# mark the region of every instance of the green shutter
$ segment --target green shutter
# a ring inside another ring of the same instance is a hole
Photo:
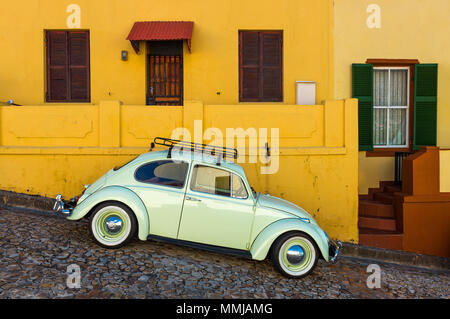
[[[416,64],[415,67],[414,102],[414,124],[413,147],[416,151],[421,146],[436,146],[437,124],[437,64]]]
[[[368,151],[373,150],[373,64],[352,64],[352,97],[358,99],[358,117],[359,139],[359,151]]]

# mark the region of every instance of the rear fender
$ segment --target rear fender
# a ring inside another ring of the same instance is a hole
[[[297,218],[288,218],[276,221],[265,228],[260,232],[252,244],[250,251],[253,259],[258,260],[264,260],[267,256],[272,245],[279,236],[287,232],[294,231],[299,231],[307,234],[314,240],[321,253],[326,262],[329,259],[328,240],[321,228],[314,224],[304,222]]]
[[[97,205],[106,201],[118,201],[128,206],[135,214],[138,224],[138,236],[140,240],[146,240],[149,233],[149,220],[148,213],[144,204],[137,194],[127,188],[119,186],[108,186],[93,193],[76,206],[70,215],[67,219],[72,220],[78,220],[84,217]]]

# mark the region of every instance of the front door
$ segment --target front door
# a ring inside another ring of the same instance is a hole
[[[183,74],[182,51],[182,41],[148,41],[147,70],[148,75],[147,86],[147,105],[183,105]]]
[[[193,167],[190,181],[186,191],[179,231],[178,239],[194,242],[243,250],[248,250],[250,233],[254,216],[253,205],[253,200],[241,178],[227,170],[211,166],[197,164]]]

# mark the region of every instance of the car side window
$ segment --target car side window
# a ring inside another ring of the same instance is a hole
[[[208,166],[196,165],[193,170],[191,184],[191,189],[200,192],[236,198],[247,198],[248,195],[241,178],[236,175],[224,170]]]
[[[140,182],[174,187],[178,188],[182,188],[185,182],[188,165],[187,163],[183,162],[168,160],[160,160],[158,161],[154,161],[143,165],[138,168],[135,173],[135,179]]]
[[[232,197],[235,198],[247,198],[248,196],[248,194],[245,186],[241,178],[235,174],[232,174]]]

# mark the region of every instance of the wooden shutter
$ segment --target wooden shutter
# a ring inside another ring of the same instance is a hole
[[[239,71],[240,101],[248,102],[255,101],[283,101],[282,91],[282,32],[278,31],[240,31],[239,36]]]
[[[47,93],[46,100],[49,102],[90,102],[90,73],[89,50],[89,31],[47,31],[46,35],[47,69]]]
[[[85,102],[90,100],[90,84],[89,39],[89,33],[86,31],[72,31],[68,33],[69,63],[69,73],[70,79],[69,83],[70,101],[78,101]]]
[[[373,64],[352,64],[352,97],[358,99],[358,118],[359,140],[359,151],[368,151],[373,150]]]
[[[64,101],[68,99],[68,68],[67,61],[68,57],[67,40],[67,33],[64,31],[49,31],[46,33],[47,55],[47,101]]]
[[[414,111],[414,123],[413,144],[413,148],[417,150],[421,146],[435,146],[437,137],[437,64],[415,64]]]
[[[261,81],[262,91],[262,101],[282,101],[282,32],[261,32],[260,37],[262,43],[261,47],[262,53],[262,62],[261,73],[262,77]]]
[[[240,32],[240,101],[258,101],[260,97],[260,55],[259,32],[246,31],[244,32]]]

